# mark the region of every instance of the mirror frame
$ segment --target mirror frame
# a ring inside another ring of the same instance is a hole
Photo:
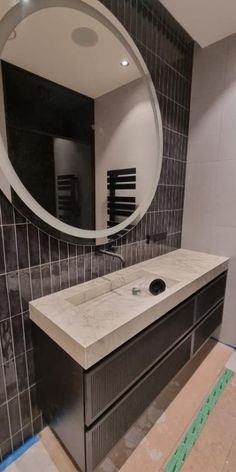
[[[3,139],[1,132],[0,135],[0,166],[4,176],[14,191],[23,202],[38,218],[51,227],[71,237],[98,241],[96,244],[105,244],[99,242],[99,239],[103,240],[126,229],[127,226],[136,225],[144,215],[149,207],[154,197],[160,177],[162,163],[163,147],[163,139],[162,122],[160,110],[154,86],[149,72],[142,56],[130,35],[116,17],[105,7],[97,0],[40,0],[40,5],[38,0],[19,0],[19,3],[12,7],[0,21],[0,55],[10,35],[21,21],[34,13],[43,9],[57,7],[64,7],[78,10],[93,17],[95,19],[101,22],[119,39],[130,55],[137,67],[145,84],[151,101],[156,128],[157,144],[157,163],[153,180],[142,202],[132,215],[112,228],[101,230],[84,230],[67,224],[53,216],[38,203],[31,195],[22,183],[15,171],[10,161]],[[3,188],[2,190],[9,200],[9,193]]]

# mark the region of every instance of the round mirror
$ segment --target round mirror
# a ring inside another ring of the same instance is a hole
[[[0,104],[3,112],[0,117],[1,142],[0,163],[3,175],[11,186],[6,192],[18,209],[22,203],[43,222],[58,231],[71,236],[102,243],[136,224],[145,213],[154,196],[160,175],[162,155],[162,130],[160,114],[154,87],[150,75],[142,58],[132,39],[114,16],[97,1],[89,2],[77,0],[42,0],[39,7],[39,0],[23,0],[10,10],[0,23],[1,76],[0,81]]]

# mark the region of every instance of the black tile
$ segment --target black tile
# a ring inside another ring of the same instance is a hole
[[[22,444],[23,443],[22,436],[21,432],[16,433],[18,434],[13,435],[12,439],[13,445],[13,449],[14,451],[19,448]]]
[[[65,241],[60,241],[59,246],[59,252],[61,261],[63,259],[69,258],[68,257],[68,247],[67,243],[63,242]]]
[[[36,386],[32,386],[30,390],[31,403],[32,415],[33,419],[39,416],[40,412],[40,410],[38,404],[37,394],[37,390]]]
[[[23,315],[24,330],[25,336],[26,350],[28,350],[32,349],[33,345],[32,340],[32,323],[29,317],[29,312],[25,312]]]
[[[117,17],[123,25],[124,22],[125,10],[124,0],[120,0],[119,2],[115,2],[117,3],[117,7],[116,14]]]
[[[12,331],[11,326],[10,319],[7,319],[7,320],[0,322],[0,337],[2,348],[3,362],[5,362],[11,359],[14,355],[13,346]]]
[[[28,303],[32,298],[31,288],[30,277],[30,273],[29,269],[24,269],[19,272],[20,284],[20,291],[21,297],[22,309],[23,311],[27,311],[29,306]]]
[[[19,401],[18,397],[15,398],[8,402],[10,420],[11,428],[11,432],[13,435],[19,431],[21,427],[20,420],[20,414]]]
[[[61,289],[65,289],[69,287],[69,266],[68,259],[67,259],[60,261],[61,279]]]
[[[11,440],[9,439],[3,443],[0,447],[1,453],[2,458],[5,459],[8,455],[12,453]],[[4,428],[4,425],[3,426]]]
[[[0,444],[4,443],[9,437],[10,433],[9,430],[8,417],[7,413],[7,409],[6,405],[4,405],[0,407],[0,426],[1,424],[0,432]]]
[[[69,259],[69,285],[72,286],[77,284],[77,279],[76,262],[76,257]]]
[[[41,272],[40,267],[34,267],[30,269],[31,274],[32,290],[32,299],[36,299],[41,297],[42,295],[41,276]]]
[[[39,232],[40,240],[40,254],[41,264],[43,264],[49,262],[49,236],[45,233],[41,231]]]
[[[17,265],[18,265],[17,261],[16,244],[15,231],[14,226],[4,226],[3,229],[4,245],[5,249],[6,267],[6,268],[8,272],[17,270]]]
[[[30,260],[30,267],[39,265],[40,261],[39,254],[39,232],[37,228],[33,225],[29,224],[28,227],[29,250]]]
[[[70,257],[75,257],[76,255],[76,246],[71,244],[69,244],[69,257],[72,258]]]
[[[92,263],[92,276],[91,274],[92,279],[94,279],[98,277],[99,277],[99,264],[100,256],[101,255],[97,256],[93,253],[91,261]]]
[[[31,350],[27,352],[27,363],[28,369],[29,381],[29,385],[32,386],[35,382],[35,372],[34,355],[33,350]]]
[[[87,281],[91,280],[92,276],[92,258],[91,253],[89,253],[85,255],[84,258],[85,281]]]
[[[24,442],[28,440],[31,436],[32,438],[33,432],[33,428],[32,424],[29,424],[24,427],[23,428],[23,436]]]
[[[38,434],[41,431],[42,427],[42,419],[40,415],[39,417],[34,420],[33,423],[33,432],[34,434]]]
[[[55,262],[51,264],[51,273],[52,281],[51,279],[52,285],[52,291],[53,293],[59,291],[61,287],[60,276],[60,271],[59,262]]]
[[[2,231],[0,227],[0,274],[6,273],[5,272],[5,263],[4,259],[3,244]]]
[[[29,392],[27,391],[20,394],[20,407],[21,411],[22,425],[24,426],[29,424],[31,420],[30,409],[30,403]]]
[[[8,399],[9,400],[15,396],[16,396],[17,392],[17,378],[15,366],[13,359],[5,364],[4,365],[4,369],[6,384],[7,397]]]
[[[13,208],[12,206],[7,199],[1,192],[0,195],[0,203],[1,207],[2,223],[4,225],[8,224],[12,224],[14,223]]]
[[[0,295],[1,293],[0,300],[0,320],[2,320],[8,317],[10,313],[9,310],[9,306],[7,292],[6,281],[6,277],[3,275],[1,275],[0,278]]]
[[[43,292],[43,296],[45,296],[51,294],[52,291],[51,286],[51,280],[50,265],[43,265],[41,268],[42,286]]]
[[[50,245],[51,261],[58,261],[59,259],[59,244],[57,239],[50,237]]]
[[[84,282],[85,280],[85,259],[82,255],[77,257],[77,266],[78,278],[78,282],[79,284]]]
[[[81,256],[85,253],[85,249],[84,246],[81,246],[77,245],[76,248],[76,254],[77,256]]]
[[[27,230],[27,226],[25,225],[16,225],[16,229],[17,245],[18,253],[19,269],[23,269],[29,267],[28,247]]]
[[[16,366],[18,382],[18,386],[19,392],[21,392],[27,389],[28,385],[27,371],[26,366],[26,358],[25,354],[19,355],[21,356],[16,357]]]
[[[25,349],[24,341],[23,328],[22,318],[22,315],[21,314],[12,318],[12,326],[13,336],[15,355],[17,356],[23,353]]]
[[[14,208],[14,211],[15,223],[18,224],[26,223],[26,221],[25,217]]]
[[[1,405],[6,401],[6,397],[4,383],[4,379],[3,374],[4,376],[3,367],[4,366],[0,365],[0,405]]]
[[[11,272],[11,273],[7,275],[7,282],[9,295],[10,307],[11,316],[18,315],[21,311],[20,295],[19,286],[19,281],[18,272]]]
[[[126,1],[125,12],[125,25],[129,30],[131,35],[135,36],[136,35],[137,23],[137,0]],[[129,7],[129,11],[128,9]]]

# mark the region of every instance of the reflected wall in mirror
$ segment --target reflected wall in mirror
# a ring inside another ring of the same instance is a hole
[[[5,120],[1,119],[1,128],[10,161],[18,177],[31,196],[47,213],[48,217],[45,221],[55,227],[55,221],[66,223],[60,230],[77,236],[92,237],[103,236],[109,227],[113,233],[131,223],[134,214],[134,223],[140,219],[154,195],[161,169],[161,131],[159,111],[148,72],[135,58],[132,52],[110,28],[91,14],[78,9],[55,6],[49,1],[51,7],[33,11],[17,24],[6,42],[1,55],[1,70],[3,90],[2,99],[5,110]],[[23,202],[31,209],[29,200]]]

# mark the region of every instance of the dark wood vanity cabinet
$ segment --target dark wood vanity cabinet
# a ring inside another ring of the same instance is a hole
[[[85,390],[86,394],[85,409],[85,417],[86,425],[89,426],[118,398],[153,366],[170,348],[173,345],[193,326],[194,318],[194,299],[192,298],[185,302],[152,325],[98,364],[85,373]]]
[[[35,351],[39,402],[45,418],[81,470],[91,472],[167,384],[204,344],[221,322],[223,314],[223,305],[227,274],[223,273],[196,293],[90,369],[86,371],[58,346],[44,333],[34,325]]]

